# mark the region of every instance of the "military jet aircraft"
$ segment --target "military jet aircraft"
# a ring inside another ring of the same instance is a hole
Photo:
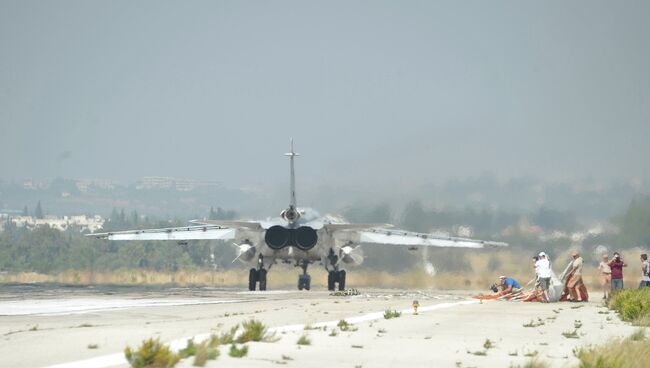
[[[338,290],[345,290],[346,280],[346,272],[342,267],[362,264],[364,258],[361,247],[376,244],[403,246],[411,250],[421,247],[454,247],[475,248],[507,246],[506,243],[454,237],[442,237],[426,234],[393,229],[391,224],[355,224],[347,223],[334,216],[321,216],[311,208],[298,208],[296,198],[294,161],[299,154],[294,152],[292,139],[289,153],[284,154],[290,159],[290,197],[289,206],[280,213],[280,217],[264,221],[230,221],[196,220],[191,221],[192,225],[184,227],[97,233],[87,235],[96,238],[120,241],[137,240],[165,240],[185,243],[189,240],[233,240],[238,250],[237,260],[250,265],[249,276],[249,290],[253,291],[258,287],[262,291],[267,289],[267,273],[277,262],[292,263],[303,269],[298,279],[298,290],[311,290],[311,278],[307,271],[310,264],[318,262],[328,271],[328,290],[335,290],[338,283]]]

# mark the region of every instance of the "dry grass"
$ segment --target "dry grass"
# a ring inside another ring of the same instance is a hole
[[[638,333],[636,333],[629,338],[622,340],[618,339],[612,340],[605,344],[597,347],[582,348],[575,353],[576,357],[580,360],[579,368],[599,368],[603,367],[612,368],[639,368],[648,366],[647,357],[650,357],[650,340],[647,340]]]
[[[540,360],[535,357],[530,360],[522,365],[511,365],[510,368],[548,368],[549,364]]]
[[[214,285],[230,287],[244,287],[248,284],[248,273],[244,270],[231,270],[216,272],[200,271],[159,272],[147,270],[126,270],[111,272],[100,272],[76,271],[73,270],[55,274],[43,274],[31,272],[8,273],[0,275],[0,283],[22,283],[26,284],[43,283],[58,283],[74,285],[100,284],[117,285],[158,285],[201,286]],[[429,276],[422,268],[417,268],[410,271],[397,274],[383,271],[363,270],[351,270],[347,277],[347,283],[357,288],[371,287],[392,288],[405,288],[418,289],[425,288],[448,289],[485,289],[494,282],[498,271],[487,274],[474,273],[468,277],[466,273],[440,273],[434,276]],[[292,269],[274,269],[268,276],[268,285],[274,288],[294,288],[299,271]],[[314,269],[309,271],[312,276],[312,288],[326,288],[327,274],[320,270]],[[516,274],[509,274],[520,280],[526,280],[530,277],[529,272]]]
[[[365,269],[351,269],[347,276],[347,283],[355,288],[374,287],[423,289],[421,288],[487,290],[500,274],[508,274],[524,284],[533,277],[528,261],[531,255],[523,252],[510,250],[466,251],[458,250],[458,257],[463,257],[471,267],[471,272],[462,271],[456,272],[441,272],[433,276],[426,273],[423,267],[419,266],[402,273],[398,273]],[[216,272],[207,270],[182,270],[175,272],[160,272],[143,269],[120,270],[101,272],[91,272],[87,270],[69,270],[55,274],[42,274],[31,272],[8,273],[0,275],[0,283],[42,283],[49,282],[69,284],[159,285],[170,284],[184,286],[216,285],[221,286],[246,287],[248,282],[248,272],[244,269],[234,269]],[[268,273],[268,285],[274,288],[294,288],[299,270],[295,268],[281,267]],[[326,288],[327,275],[325,271],[313,267],[310,271],[312,278],[312,288]],[[588,270],[583,277],[588,287],[597,287],[598,281],[595,268],[592,276]],[[565,267],[559,256],[554,263],[554,269],[558,273]],[[500,264],[499,270],[490,270],[489,264],[491,259]]]
[[[273,333],[269,333],[267,327],[261,322],[254,319],[250,320],[242,323],[242,328],[243,330],[236,340],[237,343],[245,343],[251,341],[259,342],[261,341],[268,342],[272,342],[277,341]]]
[[[209,345],[209,341],[204,341],[196,346],[195,355],[193,365],[201,367],[205,366],[208,360],[215,360],[219,355],[219,350],[215,347]]]

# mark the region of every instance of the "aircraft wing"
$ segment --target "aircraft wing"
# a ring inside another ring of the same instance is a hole
[[[366,224],[326,224],[322,227],[330,232],[348,230],[366,230],[376,228],[382,228],[393,227],[389,224],[376,224],[368,223]]]
[[[118,240],[202,240],[225,239],[234,239],[237,228],[226,228],[214,225],[206,225],[204,226],[191,226],[171,228],[136,230],[109,232],[88,234],[87,236],[99,239]]]
[[[400,230],[376,229],[365,230],[359,232],[359,242],[363,244],[368,243],[415,247],[419,246],[438,247],[480,248],[489,247],[499,247],[508,246],[508,244],[503,242],[488,241],[465,238],[453,237],[442,237],[429,234],[404,231]]]
[[[191,220],[190,223],[202,225],[215,225],[220,227],[235,228],[244,228],[252,230],[262,230],[262,225],[258,222],[240,221],[222,220]]]

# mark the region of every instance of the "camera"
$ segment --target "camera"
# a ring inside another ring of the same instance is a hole
[[[496,284],[492,284],[490,288],[492,291],[496,293],[497,291],[498,293],[498,288]]]
[[[540,257],[539,259],[539,256],[534,256],[532,257],[534,261],[539,261]]]

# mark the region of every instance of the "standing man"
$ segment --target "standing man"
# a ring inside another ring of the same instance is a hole
[[[607,299],[608,292],[611,288],[611,269],[608,263],[609,259],[607,254],[603,254],[602,259],[600,263],[598,268],[600,273],[600,277],[601,285],[603,293],[603,299]]]
[[[551,269],[549,260],[544,252],[539,252],[539,259],[535,263],[536,272],[539,279],[539,284],[542,291],[542,302],[549,302],[549,296],[548,292],[550,284],[551,274]]]
[[[650,287],[650,263],[647,258],[647,254],[641,254],[640,259],[641,257],[642,269],[642,280],[641,280],[639,288],[646,287]]]
[[[571,269],[570,273],[571,275],[568,280],[566,285],[573,301],[575,302],[579,301],[584,302],[588,302],[588,293],[583,281],[582,278],[583,259],[577,251],[572,251],[571,255],[573,259],[571,263]],[[580,300],[578,300],[578,293],[580,297]]]
[[[623,261],[619,253],[615,252],[613,255],[613,259],[608,263],[611,269],[611,292],[615,292],[617,290],[621,290],[624,288],[623,277],[623,267],[627,266]]]

